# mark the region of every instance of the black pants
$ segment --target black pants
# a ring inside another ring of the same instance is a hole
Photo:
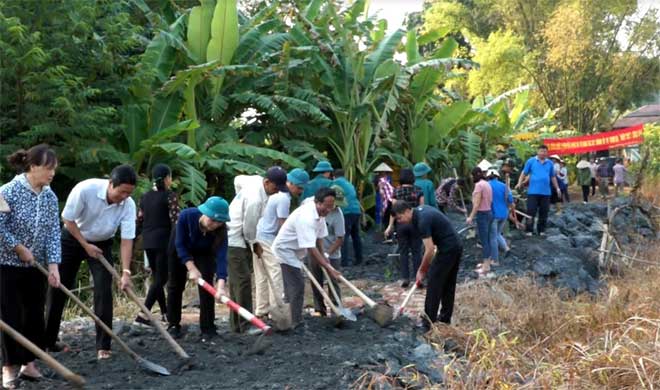
[[[323,296],[321,294],[311,281],[310,282],[311,288],[313,293],[313,297],[315,309],[318,312],[323,316],[327,316],[327,311]],[[324,273],[322,268],[318,262],[310,258],[309,263],[309,267],[310,271],[322,287],[324,284]],[[341,293],[339,285],[337,281],[331,278],[327,283],[332,283],[339,297],[341,298]],[[331,264],[334,268],[339,269],[340,261],[339,259],[330,259]],[[337,305],[337,302],[328,284],[328,296],[330,297],[333,304]]]
[[[528,218],[526,229],[529,232],[533,232],[534,220],[538,211],[539,216],[537,226],[537,232],[541,233],[545,231],[548,215],[550,204],[550,196],[542,195],[528,195],[527,204],[527,214],[532,217],[530,221]]]
[[[407,280],[416,278],[415,277],[421,262],[422,254],[422,248],[423,244],[417,233],[416,235],[413,225],[409,224],[397,224],[397,236],[400,259],[400,266],[401,278]],[[412,254],[412,273],[410,273],[409,260]]]
[[[352,262],[353,265],[357,265],[362,263],[363,256],[362,251],[362,244],[360,234],[360,214],[344,214],[345,226],[345,239],[341,249],[342,255],[342,259],[341,264],[347,267],[349,258],[348,253],[349,251],[348,240],[349,236],[352,242],[354,254],[354,258]]]
[[[590,186],[588,185],[583,185],[581,186],[582,190],[582,194],[583,200],[584,202],[588,202],[589,194],[590,190]]]
[[[87,260],[88,266],[93,278],[94,288],[93,292],[94,298],[94,312],[108,327],[112,328],[113,310],[112,284],[113,280],[112,276],[98,260],[89,259],[87,254],[78,241],[65,230],[62,231],[62,260],[59,269],[61,284],[71,290],[74,286],[79,268],[83,260]],[[61,290],[48,287],[46,306],[46,347],[52,347],[56,343],[60,327],[63,312],[67,298]],[[100,326],[96,324],[96,350],[109,350],[111,346],[111,338]],[[113,260],[111,251],[112,245],[112,239],[100,242],[89,242],[102,250],[105,258],[113,265]]]
[[[170,326],[180,326],[182,310],[182,300],[187,280],[187,269],[177,256],[174,247],[173,240],[171,240],[168,250],[169,269],[168,288],[168,296],[167,317]],[[202,333],[215,332],[216,328],[214,323],[215,319],[215,298],[200,286],[198,288],[200,303],[200,312],[199,319],[200,329]],[[199,270],[204,280],[212,285],[216,266],[216,257],[215,253],[193,253],[194,263]]]
[[[46,289],[46,278],[35,268],[27,268],[4,265],[0,267],[0,319],[38,346],[44,348],[44,305]],[[3,366],[25,365],[35,360],[35,356],[31,352],[24,348],[4,332],[0,332],[0,340]]]
[[[591,192],[591,196],[594,196],[596,192],[596,188],[597,184],[596,178],[591,178],[591,187],[592,191]]]
[[[445,252],[438,252],[433,261],[427,274],[427,283],[428,283],[425,302],[425,313],[431,323],[438,321],[438,310],[442,304],[439,320],[444,323],[449,324],[453,313],[457,276],[460,264],[463,249],[459,247]]]
[[[158,302],[162,313],[165,314],[167,310],[165,293],[164,292],[164,287],[167,282],[168,276],[168,268],[167,249],[146,249],[147,256],[152,273],[152,280],[145,299],[145,306],[150,310],[156,301]]]

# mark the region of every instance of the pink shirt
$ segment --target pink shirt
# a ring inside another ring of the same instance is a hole
[[[475,186],[472,196],[473,204],[476,202],[476,195],[481,193],[481,201],[477,211],[491,211],[492,205],[492,189],[486,180],[480,180]]]

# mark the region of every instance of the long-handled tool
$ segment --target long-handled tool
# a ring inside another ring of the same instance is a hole
[[[85,379],[71,371],[56,360],[10,326],[1,320],[0,321],[0,330],[7,334],[28,350],[68,381],[77,387],[82,388],[85,383]]]
[[[351,289],[356,294],[362,299],[369,308],[366,312],[372,319],[382,327],[386,326],[393,320],[393,308],[385,304],[378,304],[370,298],[349,281],[342,275],[338,278]]]
[[[323,297],[328,303],[333,312],[339,317],[342,317],[350,320],[349,318],[345,317],[344,313],[342,313],[332,301],[323,288],[313,275],[309,269],[307,268],[305,264],[302,264],[302,268],[309,278],[313,284]]]
[[[342,314],[342,316],[346,318],[351,321],[357,321],[357,318],[353,312],[349,309],[344,307],[341,299],[335,287],[333,282],[325,268],[321,267],[322,270],[328,282],[328,284],[337,304],[337,307]]]
[[[179,356],[185,359],[189,359],[190,357],[165,329],[162,325],[152,314],[150,310],[146,308],[139,298],[135,293],[132,288],[128,287],[124,290],[130,299],[134,301],[155,327],[175,351]],[[97,259],[111,274],[118,282],[121,278],[116,270],[107,260],[102,254]]]
[[[223,295],[221,298],[221,302],[229,307],[233,311],[248,321],[253,325],[262,331],[261,334],[247,353],[247,355],[260,354],[270,347],[272,343],[265,341],[264,337],[272,334],[272,328],[266,324],[260,319],[249,311],[238,304],[229,298]],[[201,278],[197,278],[197,284],[214,297],[218,291],[210,284]]]
[[[401,314],[402,315],[404,310],[414,293],[418,287],[417,283],[415,282],[406,295],[402,303],[396,310],[394,314],[394,319],[398,318]]]
[[[220,300],[223,304],[227,305],[230,309],[242,317],[256,327],[261,330],[264,334],[268,335],[272,333],[272,328],[266,324],[260,319],[249,311],[238,304],[226,296],[222,295]],[[197,284],[210,294],[215,297],[217,290],[210,284],[201,278],[197,278]]]
[[[64,285],[60,284],[59,289],[75,303],[87,314],[132,358],[145,370],[165,376],[169,376],[170,372],[164,367],[154,363],[142,357],[135,352],[114,333],[101,319],[74,294],[68,289]],[[41,264],[34,262],[33,265],[43,274],[48,277],[49,273]]]

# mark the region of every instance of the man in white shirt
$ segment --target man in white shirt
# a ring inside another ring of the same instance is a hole
[[[324,255],[327,256],[331,264],[336,270],[340,268],[342,257],[342,245],[344,241],[345,231],[345,221],[342,209],[347,207],[348,203],[344,194],[343,188],[336,184],[330,187],[336,193],[334,209],[324,217],[328,233],[323,239]],[[319,291],[311,284],[313,294],[315,311],[321,316],[327,316],[326,306],[323,297]],[[314,261],[309,261],[309,267],[310,271],[321,286],[323,286],[325,277],[322,269],[318,262]],[[334,280],[329,280],[328,283],[332,283],[335,290],[341,298],[341,290],[338,282]],[[335,305],[337,303],[329,285],[328,286],[328,294]]]
[[[283,292],[282,287],[282,277],[280,264],[272,250],[272,244],[280,228],[284,223],[290,212],[292,196],[300,196],[309,180],[309,175],[303,169],[297,168],[287,174],[287,186],[288,192],[281,191],[269,197],[262,216],[259,221],[257,228],[257,242],[262,250],[262,256],[253,256],[253,264],[255,276],[255,315],[265,319],[271,311],[276,309],[282,301]]]
[[[237,176],[234,181],[236,195],[229,206],[229,214],[230,220],[227,224],[228,232],[228,275],[230,298],[252,313],[252,297],[251,270],[253,253],[257,256],[262,256],[262,250],[256,239],[257,227],[258,222],[261,217],[269,195],[286,190],[287,175],[285,170],[277,166],[268,169],[264,178],[257,176]],[[233,310],[230,314],[230,325],[233,332],[242,333],[249,329],[250,323],[240,318]]]
[[[273,251],[281,264],[285,297],[291,308],[291,321],[293,328],[302,322],[302,314],[304,303],[304,281],[302,269],[302,261],[306,255],[326,269],[333,279],[338,279],[340,273],[332,267],[329,261],[323,254],[323,239],[328,233],[324,217],[334,209],[335,191],[329,188],[325,187],[318,190],[313,197],[305,200],[300,207],[293,212],[282,226],[273,244]]]
[[[109,179],[88,179],[77,184],[69,195],[62,213],[65,228],[62,232],[62,261],[60,265],[61,283],[69,289],[73,288],[80,265],[85,259],[92,274],[94,287],[94,312],[107,326],[112,327],[113,309],[112,284],[112,276],[99,261],[93,260],[102,255],[112,264],[113,260],[111,250],[114,237],[118,228],[121,227],[121,237],[120,254],[123,270],[120,285],[122,289],[131,286],[130,265],[132,258],[133,240],[135,236],[136,205],[130,196],[135,188],[137,177],[132,167],[127,165],[120,165],[113,169]],[[57,351],[63,348],[57,341],[63,310],[67,297],[58,289],[49,288],[47,296],[45,345],[50,351]],[[111,338],[97,324],[96,329],[96,342],[97,356],[99,360],[110,358]]]

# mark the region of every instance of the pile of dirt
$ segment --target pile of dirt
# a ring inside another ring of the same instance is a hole
[[[257,336],[235,335],[229,332],[226,317],[218,320],[219,337],[201,342],[197,326],[188,326],[186,333],[180,341],[182,346],[193,358],[184,365],[155,331],[138,327],[124,322],[115,322],[114,327],[131,348],[148,359],[169,369],[174,374],[168,377],[154,376],[142,371],[133,361],[116,347],[113,357],[107,361],[99,362],[95,359],[94,342],[94,328],[91,320],[79,319],[63,324],[63,340],[71,345],[72,351],[53,354],[59,361],[86,379],[88,388],[101,389],[235,389],[239,388],[266,389],[276,388],[311,389],[349,388],[365,371],[396,372],[408,364],[416,364],[419,370],[436,383],[442,382],[442,366],[448,362],[422,339],[408,319],[402,318],[385,329],[380,327],[364,316],[360,316],[357,322],[345,322],[338,328],[332,319],[315,317],[306,319],[305,325],[285,334],[266,336],[271,346],[258,355],[250,353]],[[48,369],[44,369],[47,379],[35,384],[24,383],[26,389],[61,389],[64,383]],[[402,383],[413,385],[419,378],[401,378]]]

